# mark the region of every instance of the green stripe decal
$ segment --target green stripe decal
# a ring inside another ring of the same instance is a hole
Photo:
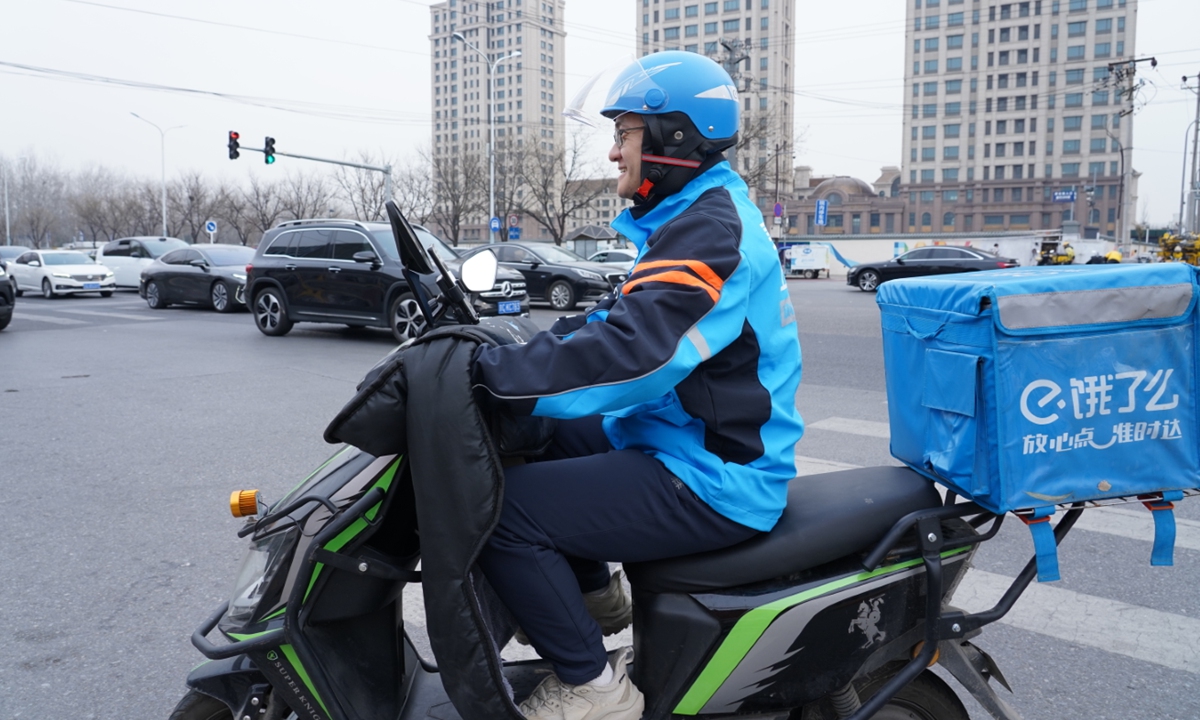
[[[286,611],[287,608],[286,605],[269,615],[262,618],[259,622],[264,622],[283,615]]]
[[[332,552],[336,552],[352,540],[368,526],[368,521],[373,520],[378,512],[383,502],[382,500],[370,508],[365,514],[365,518],[359,517],[349,526],[326,544],[324,548]],[[367,491],[380,487],[385,493],[389,490],[402,458],[398,456],[379,479]],[[316,582],[323,567],[323,563],[316,563],[307,588],[305,592],[304,601],[307,601],[308,596]]]
[[[673,712],[680,715],[697,715],[761,637],[767,628],[780,614],[796,605],[861,582],[904,570],[922,564],[922,559],[918,558],[906,562],[848,576],[775,601],[750,610],[740,618]],[[969,546],[942,553],[943,559],[967,551]]]
[[[316,691],[306,670],[300,662],[292,646],[284,643],[280,648],[286,658],[309,691],[328,717],[330,714],[325,704]]]

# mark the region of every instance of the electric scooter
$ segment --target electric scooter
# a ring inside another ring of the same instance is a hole
[[[990,657],[972,642],[984,626],[1004,616],[1031,581],[1037,569],[1033,558],[995,608],[971,615],[948,605],[979,544],[996,535],[1004,519],[950,493],[944,500],[930,481],[906,467],[873,467],[798,478],[790,484],[787,508],[775,529],[729,549],[625,566],[634,602],[632,680],[645,695],[645,719],[734,717],[789,720],[878,719],[968,720],[962,701],[930,667],[939,663],[997,720],[1019,717],[991,686],[1008,684]],[[404,628],[402,589],[420,580],[421,546],[414,528],[415,499],[407,456],[374,455],[346,445],[285,496],[270,505],[253,490],[233,494],[230,510],[247,521],[238,533],[251,543],[231,595],[192,635],[192,643],[208,659],[187,676],[188,691],[171,716],[171,720],[353,720],[480,719],[459,714],[442,682],[448,671],[419,653]],[[481,324],[519,339],[537,330],[529,323],[477,318],[463,291],[491,287],[496,262],[488,252],[468,259],[458,280],[425,250],[393,204],[387,205],[404,266],[438,275],[439,296],[420,299],[430,328],[448,323]],[[516,706],[549,671],[549,663],[537,659],[502,665],[511,717],[520,718]],[[1083,510],[1072,507],[1054,530],[1060,542]],[[508,642],[514,628],[500,625],[496,648]],[[207,638],[216,629],[225,642]]]

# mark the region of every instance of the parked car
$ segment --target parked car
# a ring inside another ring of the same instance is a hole
[[[246,265],[254,259],[255,249],[240,245],[210,244],[180,248],[169,252],[154,260],[140,275],[139,294],[152,309],[161,309],[173,304],[207,305],[219,312],[230,312],[245,306]]]
[[[388,328],[399,342],[412,338],[426,321],[404,274],[390,226],[385,223],[365,223],[351,220],[325,219],[287,222],[265,233],[250,264],[246,266],[248,297],[256,325],[265,334],[275,336],[287,334],[296,322],[340,323],[352,326]],[[520,273],[499,274],[492,291],[470,295],[480,315],[527,314],[528,300]],[[427,229],[417,226],[413,227],[423,245],[430,246],[453,271],[463,260]],[[422,277],[430,298],[436,293],[433,277]]]
[[[1018,263],[1015,259],[1002,257],[972,247],[952,246],[934,246],[915,249],[887,261],[861,264],[851,269],[847,275],[847,284],[868,292],[874,292],[880,283],[898,278],[957,273],[1017,267]]]
[[[151,265],[155,259],[173,250],[186,247],[188,243],[176,238],[145,236],[118,239],[106,244],[96,252],[95,260],[113,270],[116,276],[117,287],[136,289],[140,287],[141,272]]]
[[[634,249],[616,248],[597,252],[586,258],[589,262],[606,264],[621,268],[627,273],[632,269],[637,257],[637,253]]]
[[[4,262],[0,262],[0,330],[4,329],[10,324],[13,314],[15,306],[15,289],[11,282],[4,266]]]
[[[8,264],[7,270],[16,281],[16,294],[21,295],[27,291],[40,291],[45,298],[52,298],[58,295],[97,292],[104,297],[112,296],[115,285],[114,273],[106,266],[95,263],[84,253],[77,251],[47,250],[32,250],[24,253]]]
[[[539,245],[505,242],[474,248],[466,257],[485,250],[492,250],[502,266],[519,272],[524,276],[529,294],[533,299],[548,301],[555,310],[563,311],[573,309],[580,300],[597,300],[626,278],[628,272],[598,263],[593,263],[570,251],[555,245]]]

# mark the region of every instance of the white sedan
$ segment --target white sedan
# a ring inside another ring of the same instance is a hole
[[[8,270],[15,283],[17,294],[22,295],[25,291],[40,292],[48,299],[63,294],[99,292],[102,297],[111,296],[116,285],[114,274],[108,267],[94,263],[84,252],[56,250],[32,250],[21,255],[8,263]]]

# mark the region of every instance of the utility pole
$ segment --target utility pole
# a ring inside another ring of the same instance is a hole
[[[1200,80],[1200,75],[1190,77],[1183,76],[1184,88],[1193,91],[1197,96],[1196,115],[1193,131],[1192,167],[1188,191],[1187,212],[1187,228],[1195,233],[1197,227],[1197,221],[1200,217],[1200,175],[1200,169],[1197,164],[1197,149],[1196,144],[1200,139],[1200,81],[1194,88],[1187,85],[1188,80]]]
[[[5,245],[11,245],[11,237],[9,211],[8,182],[8,164],[7,161],[2,169],[3,175],[4,208],[5,214]]]
[[[1121,161],[1121,178],[1117,230],[1117,244],[1128,243],[1131,227],[1130,218],[1132,214],[1130,208],[1133,169],[1132,164],[1132,116],[1135,112],[1134,101],[1137,92],[1145,81],[1134,82],[1138,62],[1149,62],[1152,68],[1157,66],[1157,60],[1153,57],[1136,59],[1108,64],[1109,77],[1100,86],[1112,85],[1117,98],[1121,104],[1127,103],[1127,107],[1122,109],[1119,116],[1130,118],[1121,129],[1124,139],[1118,139]]]
[[[742,74],[740,68],[742,62],[750,57],[746,51],[744,41],[740,39],[727,40],[721,38],[720,43],[727,52],[722,63],[724,68],[734,82],[735,87],[741,90],[741,82]],[[738,173],[737,156],[737,148],[736,144],[727,151],[728,160],[734,172]]]

